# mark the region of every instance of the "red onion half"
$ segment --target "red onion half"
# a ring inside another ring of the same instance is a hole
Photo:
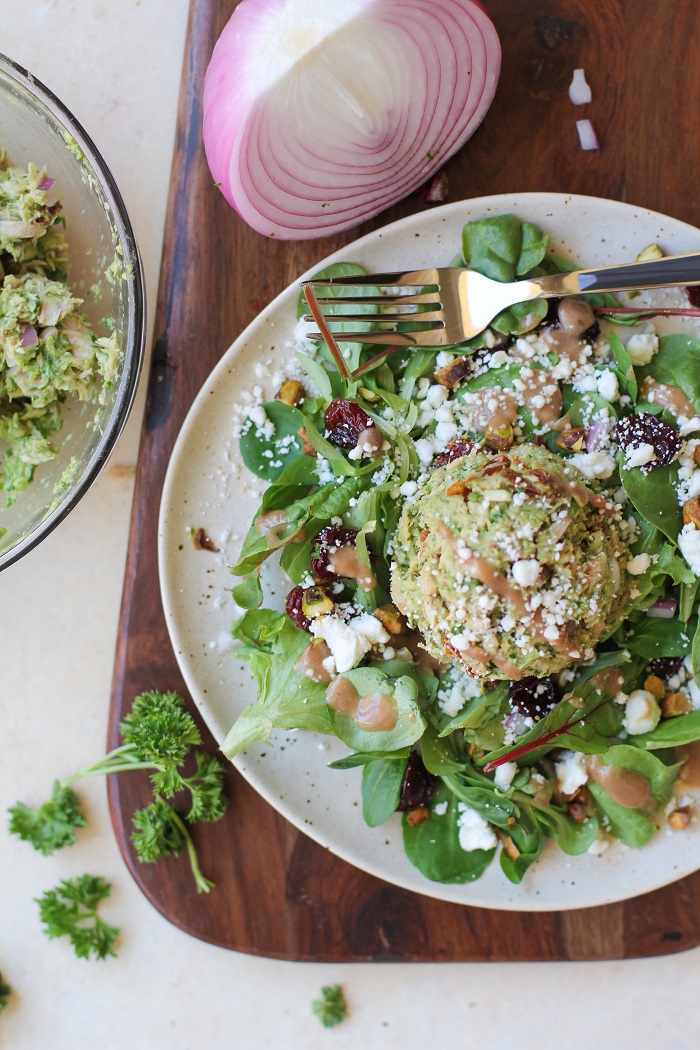
[[[241,0],[216,44],[205,80],[203,134],[210,170],[225,197],[247,223],[264,235],[293,240],[311,239],[354,227],[427,182],[475,131],[493,101],[500,69],[501,50],[495,27],[475,0]]]

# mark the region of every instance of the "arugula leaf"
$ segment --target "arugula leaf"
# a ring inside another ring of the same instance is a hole
[[[368,827],[376,827],[386,822],[396,810],[400,800],[401,788],[409,759],[398,760],[386,758],[379,758],[364,765],[362,777],[362,802],[363,816]]]
[[[120,930],[108,924],[98,915],[99,903],[111,895],[111,885],[101,877],[85,874],[73,880],[62,880],[58,886],[45,892],[41,897],[35,899],[39,906],[40,920],[44,926],[44,932],[51,939],[67,935],[78,958],[88,958],[92,955],[99,959],[105,959],[107,955],[116,956],[114,946]]]
[[[325,733],[332,732],[325,697],[326,685],[314,681],[295,670],[295,664],[309,643],[309,635],[294,625],[285,613],[275,613],[270,610],[257,610],[246,613],[234,627],[234,637],[245,638],[248,644],[238,653],[250,661],[250,668],[258,686],[258,697],[255,703],[245,708],[224,740],[220,750],[230,759],[257,740],[266,740],[272,728],[287,729],[296,728]]]
[[[348,1013],[346,1002],[341,985],[336,985],[330,986],[322,986],[321,991],[321,999],[312,1001],[312,1011],[326,1028],[334,1027],[345,1019]]]
[[[8,829],[10,833],[31,844],[35,849],[46,856],[52,854],[55,850],[74,844],[77,840],[75,829],[86,826],[87,821],[80,807],[80,800],[72,789],[55,779],[52,790],[51,799],[42,804],[38,810],[33,810],[22,802],[18,802],[8,810],[10,817]]]

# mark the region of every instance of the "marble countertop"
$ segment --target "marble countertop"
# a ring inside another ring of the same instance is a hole
[[[0,1046],[20,1050],[197,1050],[206,1045],[248,1048],[349,1046],[418,1048],[451,1044],[501,1048],[616,1047],[694,1048],[700,1031],[700,1001],[696,989],[700,949],[667,958],[618,963],[354,965],[292,964],[225,952],[185,936],[153,910],[131,880],[118,851],[109,820],[103,781],[80,785],[89,821],[76,846],[45,859],[0,829],[0,971],[15,991],[0,1021]],[[143,391],[128,428],[99,482],[63,525],[34,552],[0,576],[3,670],[0,688],[0,813],[18,798],[37,805],[54,777],[90,762],[103,751]],[[0,48],[52,88],[88,130],[111,165],[135,225],[145,265],[150,303],[155,303],[188,0],[33,0],[30,19],[9,3],[0,5]],[[122,928],[117,959],[91,963],[75,958],[69,945],[44,938],[33,898],[59,881],[86,871],[104,875],[114,886],[104,917]],[[323,1030],[309,1009],[322,983],[343,984],[351,1017],[334,1031]]]

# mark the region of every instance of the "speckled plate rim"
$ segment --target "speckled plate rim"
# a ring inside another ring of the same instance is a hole
[[[165,481],[160,510],[158,548],[161,595],[169,633],[186,686],[219,744],[237,715],[256,696],[249,674],[231,654],[225,654],[217,666],[222,677],[215,683],[204,655],[212,648],[203,599],[210,594],[195,589],[231,586],[225,551],[216,569],[187,553],[193,545],[184,542],[183,524],[191,519],[191,495],[216,458],[217,436],[210,433],[210,422],[218,401],[241,390],[235,374],[238,364],[267,344],[273,328],[291,336],[300,281],[335,261],[358,261],[375,270],[449,263],[458,249],[462,224],[471,219],[511,211],[542,225],[584,265],[626,261],[653,240],[675,253],[700,250],[700,230],[685,223],[634,205],[596,197],[550,193],[517,193],[488,196],[444,205],[405,218],[362,237],[320,261],[272,301],[230,346],[201,388],[176,439]],[[696,823],[683,837],[661,830],[646,847],[633,851],[616,842],[601,856],[566,857],[550,843],[519,887],[507,882],[496,859],[479,881],[454,886],[430,882],[404,856],[398,817],[379,829],[366,828],[358,811],[359,783],[355,770],[342,773],[325,769],[327,762],[347,751],[341,744],[314,734],[273,732],[274,748],[255,745],[234,759],[234,765],[267,802],[294,825],[347,862],[387,882],[430,897],[471,906],[518,911],[555,911],[610,904],[658,889],[700,868],[700,824]],[[328,778],[310,810],[301,803],[308,784],[295,792],[280,791],[280,783],[306,774],[309,765]],[[421,245],[450,232],[443,255],[407,260],[395,247],[402,239],[424,236]],[[584,251],[577,252],[584,217],[605,233]],[[237,613],[232,603],[220,622],[228,626]],[[248,681],[249,696],[232,695],[239,675],[238,688],[244,692]],[[263,762],[270,754],[283,771],[278,777],[274,763]],[[243,531],[250,517],[247,512],[239,514]],[[337,820],[330,819],[321,811],[337,813]],[[212,572],[217,584],[205,582]],[[221,493],[220,505],[231,498]]]

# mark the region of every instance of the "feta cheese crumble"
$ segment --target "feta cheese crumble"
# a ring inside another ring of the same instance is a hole
[[[637,735],[652,731],[659,723],[661,716],[661,710],[652,693],[644,689],[640,689],[632,692],[627,699],[623,724],[624,729],[631,735]]]
[[[497,838],[495,832],[482,816],[463,802],[458,802],[458,808],[459,814],[457,822],[459,831],[458,836],[460,847],[467,852],[479,849],[486,850],[494,848],[497,844]]]
[[[585,756],[579,752],[567,751],[555,763],[555,772],[560,792],[566,796],[571,796],[588,781],[588,774],[585,764]]]

